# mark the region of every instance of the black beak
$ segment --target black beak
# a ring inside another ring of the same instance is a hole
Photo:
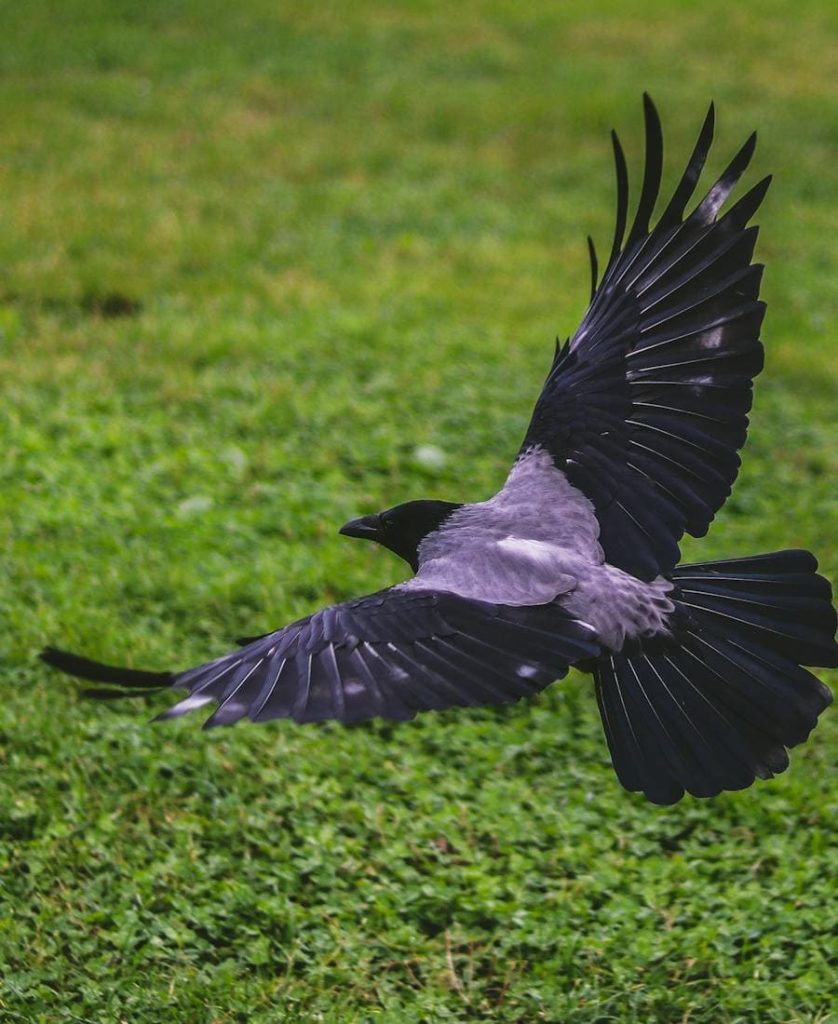
[[[351,521],[345,524],[339,531],[340,534],[345,536],[364,539],[374,540],[378,539],[381,533],[381,524],[379,515],[368,515]]]

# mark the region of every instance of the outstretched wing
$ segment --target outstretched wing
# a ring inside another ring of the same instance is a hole
[[[598,286],[596,254],[591,241],[592,302],[576,334],[557,353],[527,430],[522,452],[539,445],[550,453],[556,466],[593,502],[601,528],[600,540],[609,562],[647,581],[672,568],[679,559],[678,542],[685,532],[701,537],[729,494],[740,464],[737,452],[746,439],[753,380],[764,365],[759,333],[766,306],[758,298],[763,267],[751,262],[758,228],[746,226],[764,197],[771,178],[765,177],[722,216],[718,213],[750,161],[757,137],[751,136],[693,211],[684,216],[713,140],[714,109],[711,105],[693,153],[672,197],[654,228],[648,226],[659,193],[663,154],[660,120],[650,98],[645,95],[646,163],[638,209],[627,236],[628,176],[618,136],[612,133],[617,174],[617,222],[610,260]]]
[[[188,696],[158,717],[175,717],[215,701],[219,705],[205,725],[231,724],[246,716],[255,722],[288,717],[300,723],[333,719],[347,723],[378,717],[399,720],[411,719],[418,711],[459,706],[503,704],[537,693],[555,679],[563,677],[572,663],[599,655],[593,628],[575,619],[558,606],[508,607],[467,599],[445,591],[401,590],[397,587],[323,610],[283,629],[260,638],[219,659],[181,673],[153,673],[113,668],[48,647],[41,657],[52,666],[89,680],[143,688],[167,686],[188,691]],[[114,691],[93,690],[91,696],[113,697]]]

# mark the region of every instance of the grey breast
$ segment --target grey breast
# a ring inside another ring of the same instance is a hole
[[[575,588],[578,569],[602,563],[602,553],[597,540],[599,528],[592,504],[554,466],[548,453],[535,448],[518,459],[501,491],[485,502],[465,506],[422,542],[419,551],[419,568],[415,578],[407,584],[412,587],[437,587],[476,599],[512,605],[543,604]]]

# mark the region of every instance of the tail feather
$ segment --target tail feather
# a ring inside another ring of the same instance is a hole
[[[747,580],[754,575],[783,575],[791,573],[815,574],[819,565],[812,552],[802,549],[785,549],[780,551],[735,559],[727,559],[679,565],[673,572],[673,576],[685,576],[696,573],[701,575],[727,573]],[[822,577],[817,578],[824,582],[829,583]]]
[[[804,742],[832,697],[828,688],[802,665],[837,666],[838,650],[834,637],[837,622],[828,581],[816,574],[817,562],[807,551],[786,551],[744,559],[680,566],[672,573],[681,620],[676,637],[662,647],[635,650],[600,659],[594,668],[596,692],[615,769],[625,788],[644,792],[652,802],[667,804],[677,801],[685,791],[703,797],[748,786],[757,778],[768,778],[789,766],[786,748]]]
[[[721,562],[682,566],[673,571],[672,577],[678,587],[681,604],[690,610],[693,622],[711,632],[732,626],[739,636],[752,638],[755,642],[773,649],[799,664],[833,667],[838,666],[838,647],[835,643],[836,615],[831,603],[831,588],[828,581],[816,574],[817,562],[809,552],[793,550],[731,562]]]

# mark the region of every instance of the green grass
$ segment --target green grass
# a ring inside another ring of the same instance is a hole
[[[335,535],[344,519],[416,496],[480,499],[498,487],[514,455],[558,332],[571,332],[585,306],[587,231],[606,248],[614,214],[608,128],[619,127],[636,168],[641,150],[640,91],[649,89],[662,109],[673,181],[711,97],[719,104],[718,169],[754,126],[762,136],[751,179],[773,170],[777,180],[762,212],[768,360],[738,487],[706,540],[685,545],[686,556],[715,557],[796,545],[814,548],[826,573],[838,573],[835,527],[835,246],[836,15],[830,3],[593,3],[585,14],[559,3],[353,3],[3,2],[0,48],[0,558],[0,738],[0,1020],[12,1022],[518,1022],[686,1024],[823,1024],[831,1018],[835,960],[835,716],[828,716],[785,776],[742,793],[660,809],[620,790],[611,770],[588,679],[574,675],[525,706],[428,716],[406,726],[296,727],[287,723],[202,734],[195,719],[150,728],[150,705],[91,706],[33,659],[45,641],[148,667],[184,666],[225,650],[232,636],[266,630],[332,601],[396,581],[402,568],[389,554]],[[414,456],[423,443],[444,449],[446,465],[428,470]]]

